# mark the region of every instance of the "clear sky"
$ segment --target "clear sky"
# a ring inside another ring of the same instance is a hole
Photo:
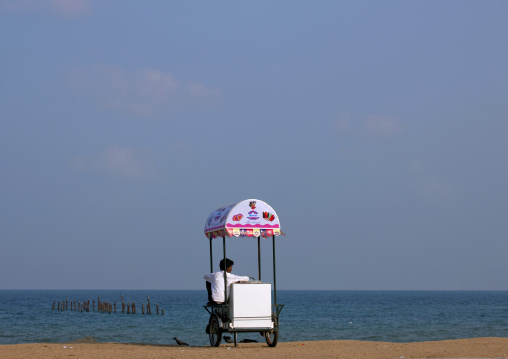
[[[209,271],[209,242],[202,232],[208,215],[218,207],[251,198],[266,201],[277,212],[286,237],[276,237],[278,289],[427,289],[508,290],[508,1],[248,1],[0,0],[0,289],[204,289],[203,274]],[[228,256],[235,260],[234,274],[257,276],[257,248],[254,240],[227,238]],[[271,239],[263,242],[263,280],[271,281]],[[214,241],[216,262],[222,254],[222,242]]]

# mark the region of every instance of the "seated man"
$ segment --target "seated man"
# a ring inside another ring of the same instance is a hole
[[[204,278],[207,282],[209,304],[222,304],[225,302],[224,295],[224,268],[226,268],[227,282],[227,295],[229,300],[229,289],[231,284],[237,282],[245,281],[249,281],[249,276],[238,276],[231,273],[234,262],[226,257],[226,263],[224,263],[224,259],[220,261],[220,271],[204,275]]]

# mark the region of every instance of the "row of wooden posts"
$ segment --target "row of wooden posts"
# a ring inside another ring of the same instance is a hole
[[[55,310],[55,306],[58,311],[63,311],[67,310],[83,312],[90,312],[90,300],[82,301],[71,301],[67,299],[63,301],[53,302],[52,310]],[[117,313],[117,307],[116,302],[112,303],[105,301],[106,302],[101,301],[100,296],[98,296],[97,305],[97,311],[101,313]],[[121,307],[122,313],[133,314],[137,314],[137,309],[134,301],[125,303],[122,294],[121,299]],[[150,300],[147,296],[146,314],[152,315]],[[145,315],[145,303],[142,303],[142,309],[141,314]],[[156,303],[156,314],[159,315],[159,303]],[[92,302],[92,311],[95,311],[95,299]],[[161,308],[161,314],[164,315],[164,310]]]

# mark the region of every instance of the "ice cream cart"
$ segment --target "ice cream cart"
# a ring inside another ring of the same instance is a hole
[[[279,219],[275,211],[265,202],[255,199],[248,199],[241,202],[221,207],[211,213],[206,222],[204,232],[209,240],[210,250],[210,271],[213,272],[213,250],[212,243],[213,239],[222,238],[224,262],[226,258],[226,237],[236,238],[245,237],[253,240],[257,239],[258,245],[258,280],[231,284],[229,300],[222,304],[208,304],[204,306],[210,315],[208,329],[211,346],[220,346],[223,333],[228,332],[233,334],[235,347],[237,343],[237,332],[257,332],[264,336],[269,347],[275,347],[278,341],[279,325],[279,315],[284,305],[277,303],[276,282],[275,241],[276,237],[285,234],[281,231]],[[261,282],[261,239],[267,239],[272,238],[273,256],[273,288],[271,283]],[[226,273],[224,269],[224,298],[228,298]]]

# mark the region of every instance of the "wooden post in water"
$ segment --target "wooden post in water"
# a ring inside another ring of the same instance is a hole
[[[164,309],[162,309],[162,315],[164,315]]]
[[[52,310],[56,309],[55,308],[55,301],[53,301]]]
[[[114,312],[116,315],[117,310],[117,306],[115,301],[114,306]]]
[[[144,303],[142,303],[142,315],[146,314],[145,313]]]
[[[127,314],[130,314],[130,302],[128,302],[127,305]]]
[[[159,305],[160,304],[156,303],[156,310],[158,316],[159,314]]]
[[[151,316],[151,308],[149,296],[147,296],[147,314],[150,314]]]

